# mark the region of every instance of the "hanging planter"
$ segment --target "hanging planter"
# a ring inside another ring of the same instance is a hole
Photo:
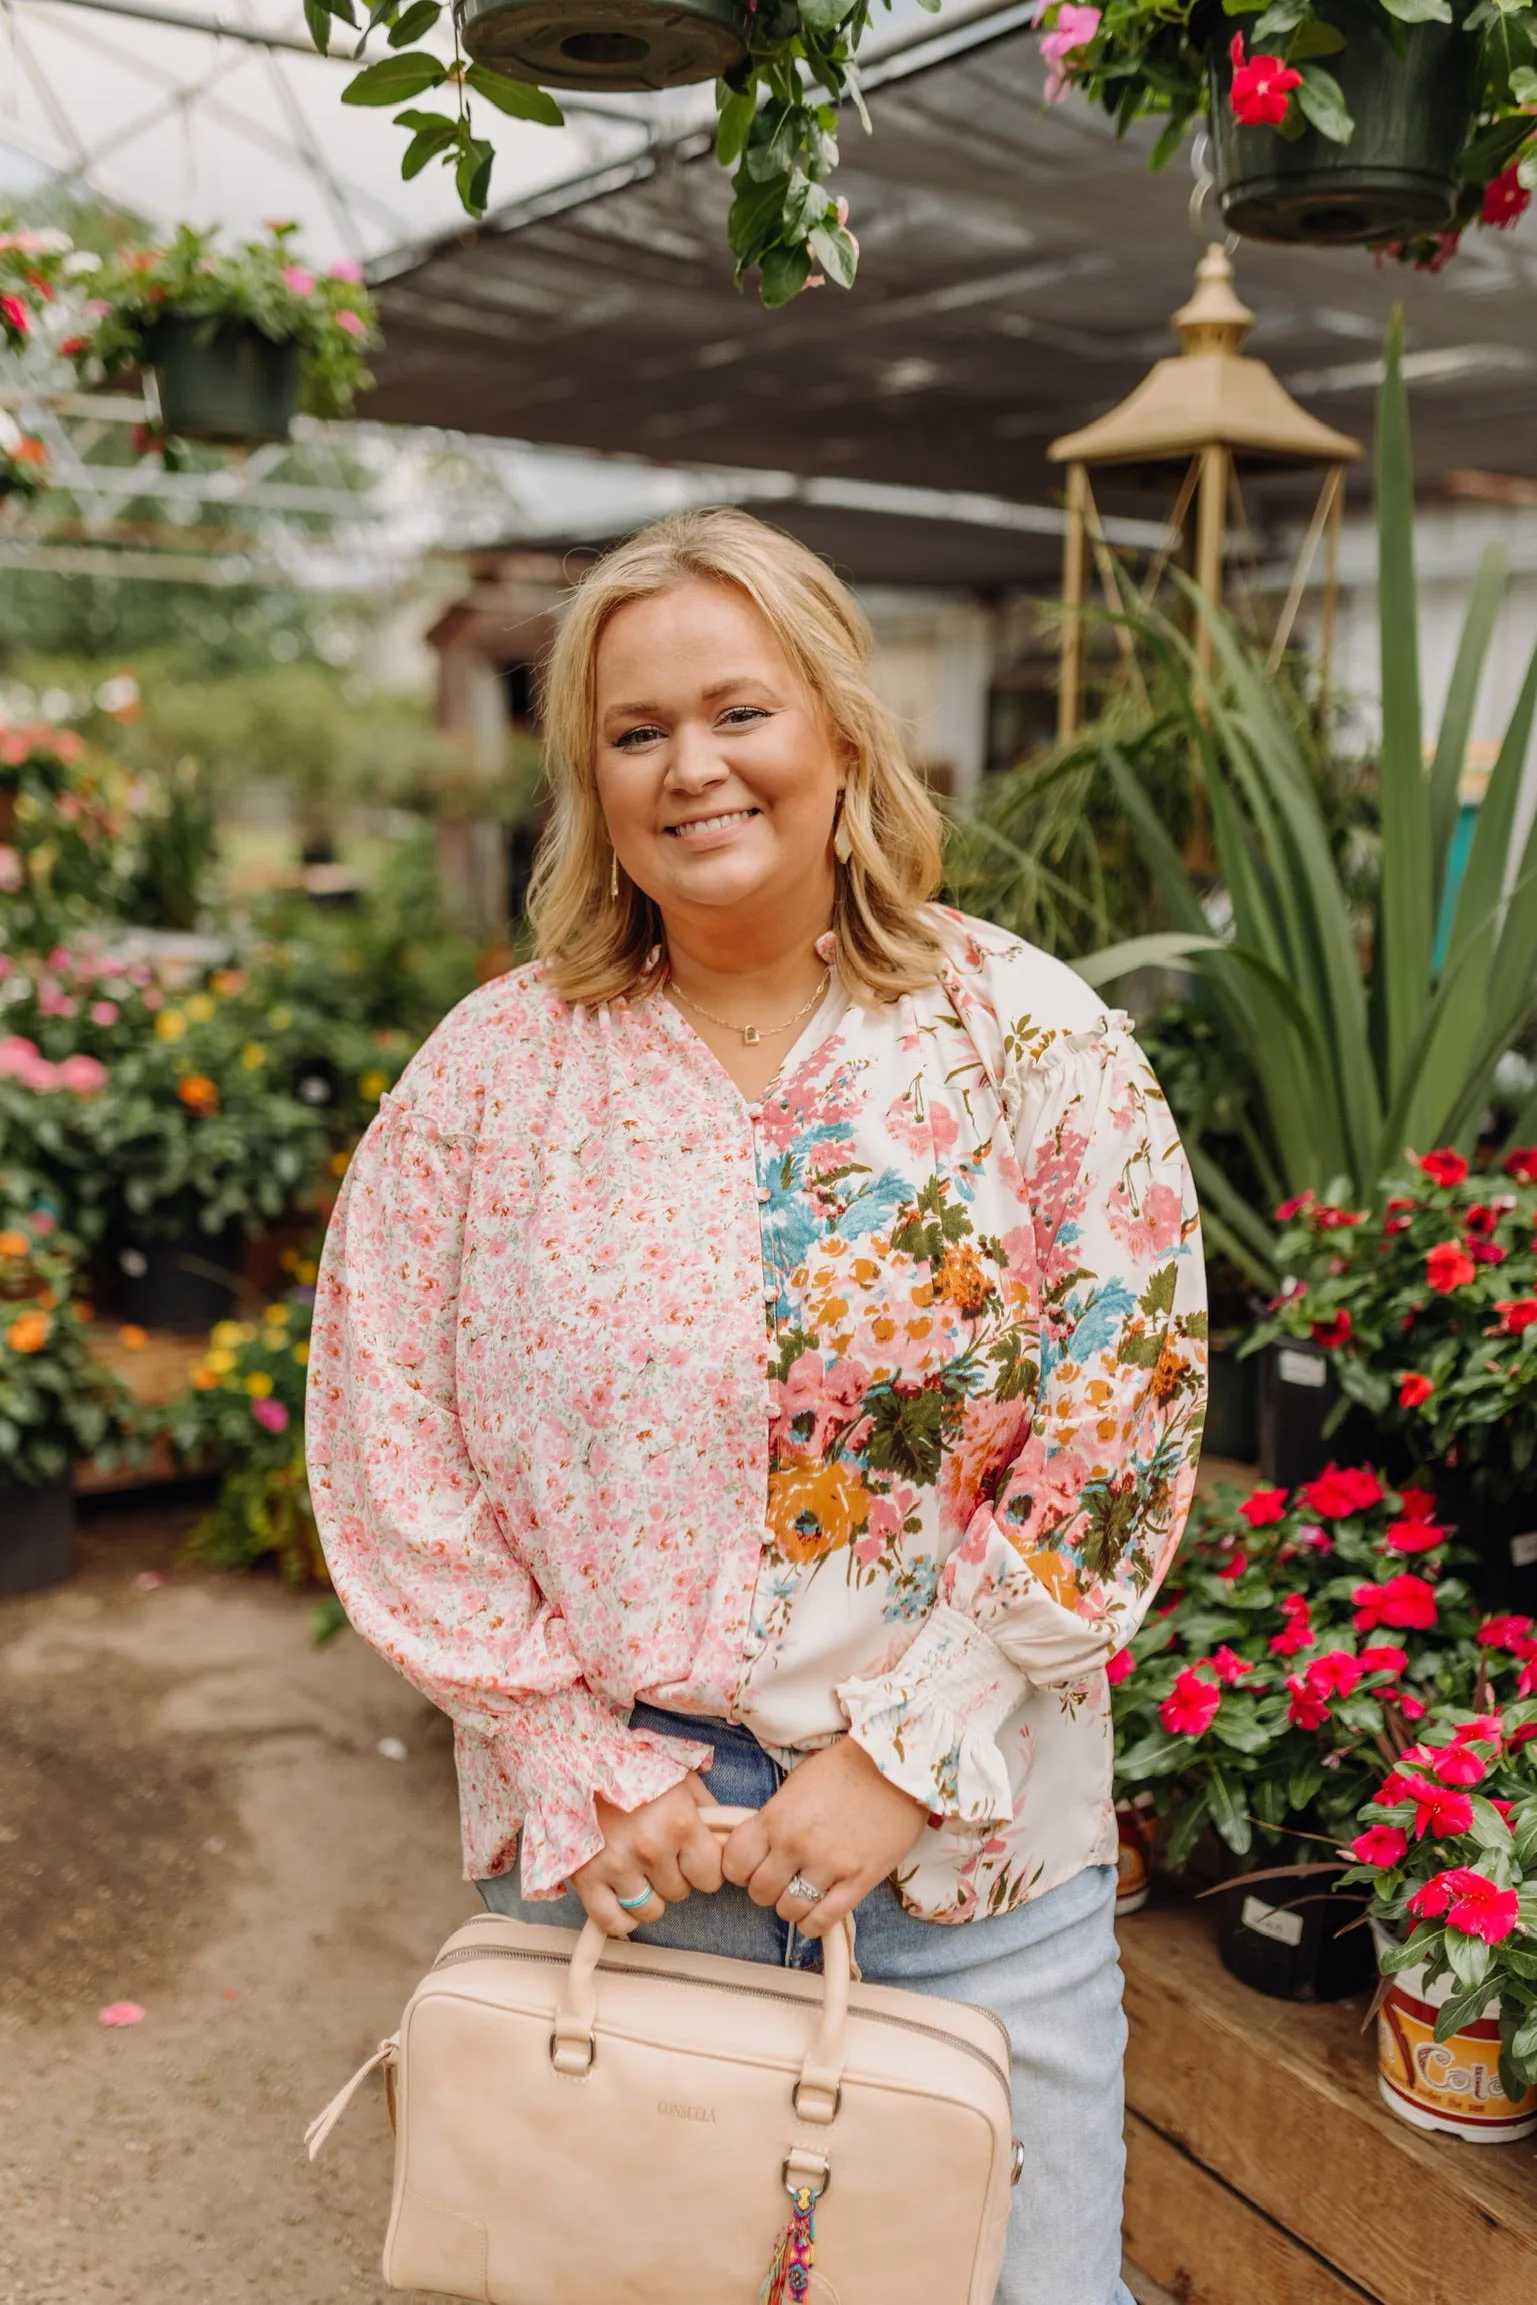
[[[1513,2100],[1506,2095],[1500,2079],[1500,2004],[1497,1997],[1443,2040],[1436,2040],[1437,2016],[1458,1991],[1455,1979],[1445,1974],[1430,1984],[1424,1962],[1385,1978],[1378,2018],[1379,2090],[1385,2102],[1401,2118],[1419,2129],[1460,2136],[1469,2142],[1497,2144],[1515,2141],[1537,2131],[1537,2083]],[[1396,1941],[1376,1922],[1372,1924],[1379,1954],[1396,1949]]]
[[[1223,221],[1235,232],[1268,241],[1323,245],[1364,244],[1444,234],[1454,223],[1461,189],[1457,168],[1474,123],[1467,48],[1460,21],[1402,23],[1379,10],[1357,8],[1334,27],[1342,45],[1328,52],[1328,87],[1315,75],[1307,114],[1286,105],[1281,125],[1245,124],[1235,109],[1235,92],[1256,69],[1226,37],[1213,42],[1210,51],[1212,164]],[[1310,87],[1298,69],[1297,90]],[[1339,131],[1353,122],[1346,142]]]
[[[90,274],[89,327],[60,346],[88,389],[112,384],[130,371],[152,371],[159,401],[159,440],[252,445],[286,440],[296,408],[323,419],[348,416],[356,393],[371,383],[365,353],[377,337],[373,308],[356,265],[340,262],[321,275],[300,261],[291,244],[296,226],[275,223],[264,240],[222,249],[215,234],[182,226],[165,246],[123,247]]]
[[[1461,0],[1280,0],[1240,17],[1208,0],[1134,0],[1113,8],[1046,0],[1041,16],[1049,102],[1079,90],[1111,115],[1119,133],[1144,116],[1163,122],[1150,164],[1165,166],[1204,113],[1210,120],[1213,175],[1224,220],[1235,231],[1274,241],[1323,246],[1369,243],[1438,269],[1469,224],[1510,225],[1528,205],[1537,176],[1537,73],[1527,32],[1488,29],[1521,22]]]
[[[460,21],[464,50],[476,63],[524,82],[575,90],[648,91],[712,80],[738,68],[747,54],[747,9],[741,0],[575,0],[463,0]]]

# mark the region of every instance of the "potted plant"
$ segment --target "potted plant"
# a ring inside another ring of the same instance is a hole
[[[167,1412],[167,1431],[180,1462],[194,1470],[217,1464],[221,1477],[218,1500],[187,1541],[189,1556],[213,1567],[245,1567],[271,1554],[287,1583],[328,1583],[308,1491],[303,1442],[304,1397],[316,1269],[313,1257],[293,1256],[294,1286],[266,1307],[259,1322],[219,1322],[210,1335],[208,1352],[190,1371],[188,1387]]]
[[[1427,1490],[1388,1488],[1369,1466],[1334,1467],[1293,1494],[1273,1488],[1199,1505],[1158,1611],[1111,1667],[1119,1794],[1132,1799],[1151,1791],[1160,1821],[1163,1864],[1183,1868],[1209,1825],[1222,1845],[1232,1884],[1221,1892],[1218,1939],[1224,1963],[1246,1982],[1277,1997],[1331,1999],[1358,1989],[1372,1966],[1364,1930],[1350,1930],[1361,1909],[1333,1893],[1345,1863],[1333,1850],[1433,1704],[1474,1685],[1476,1618]]]
[[[180,226],[167,244],[122,247],[92,274],[84,328],[61,345],[88,386],[108,385],[128,371],[154,371],[162,427],[169,438],[241,445],[285,440],[296,408],[325,419],[348,415],[356,393],[371,382],[364,355],[377,336],[373,307],[356,264],[338,263],[322,274],[305,264],[292,245],[296,225],[275,222],[263,238],[225,249],[214,231]]]
[[[74,1549],[73,1464],[88,1456],[110,1461],[140,1439],[140,1418],[125,1390],[90,1353],[83,1329],[91,1308],[77,1295],[78,1247],[61,1232],[54,1214],[20,1170],[0,1171],[0,1595],[27,1592],[64,1580],[72,1570]]]
[[[1391,2110],[1416,2127],[1458,2135],[1468,2142],[1499,2143],[1537,2132],[1537,1701],[1537,1639],[1498,1620],[1482,1634],[1487,1665],[1476,1702],[1437,1710],[1361,1813],[1350,1881],[1371,1886],[1374,1933],[1384,1982],[1378,2024],[1380,2091]]]
[[[47,947],[83,921],[111,913],[126,889],[135,811],[143,805],[147,787],[73,730],[40,723],[0,728],[0,893],[6,900],[0,915],[0,941],[6,947]]]
[[[1510,223],[1537,176],[1531,153],[1537,57],[1523,19],[1456,0],[1390,5],[1388,0],[1272,0],[1241,20],[1207,0],[1122,0],[1102,8],[1048,0],[1042,46],[1050,63],[1049,97],[1078,89],[1109,112],[1121,132],[1142,116],[1164,121],[1152,165],[1166,163],[1200,114],[1209,117],[1212,161],[1224,221],[1234,230],[1281,242],[1402,244],[1416,253],[1437,248],[1471,222]]]
[[[1308,1192],[1286,1206],[1278,1253],[1289,1279],[1250,1344],[1292,1339],[1328,1364],[1340,1413],[1354,1404],[1386,1435],[1406,1466],[1430,1467],[1449,1513],[1480,1543],[1483,1596],[1491,1607],[1537,1606],[1537,1536],[1537,1469],[1537,1147],[1514,1148],[1497,1168],[1476,1171],[1454,1146],[1426,1153],[1384,1181],[1371,1208],[1348,1209]]]
[[[35,435],[26,432],[6,410],[0,408],[0,500],[29,501],[45,491],[50,484],[46,445]]]

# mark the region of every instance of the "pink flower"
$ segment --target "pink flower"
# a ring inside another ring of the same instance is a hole
[[[367,333],[367,324],[357,313],[348,308],[341,308],[335,315],[337,324],[342,330],[355,338],[364,338]]]
[[[108,1077],[107,1068],[96,1058],[86,1053],[75,1053],[63,1059],[57,1069],[59,1084],[78,1095],[94,1095],[106,1085]]]
[[[1276,55],[1256,55],[1245,63],[1242,34],[1235,34],[1229,50],[1233,67],[1231,102],[1235,117],[1244,126],[1278,126],[1285,121],[1290,104],[1290,92],[1302,84],[1302,75]]]
[[[1226,1645],[1222,1643],[1211,1657],[1202,1661],[1210,1666],[1224,1686],[1231,1687],[1254,1670],[1253,1664],[1241,1658]]]
[[[88,1013],[91,1021],[102,1027],[109,1027],[117,1021],[120,1013],[118,1005],[110,1000],[100,999],[90,1005]]]
[[[1061,0],[1053,27],[1042,35],[1040,43],[1041,52],[1049,67],[1044,93],[1047,101],[1053,103],[1063,100],[1068,91],[1068,77],[1064,68],[1071,56],[1092,41],[1101,23],[1101,11],[1096,7],[1073,4],[1073,0]]]
[[[1116,1652],[1108,1661],[1105,1668],[1107,1679],[1112,1685],[1119,1685],[1129,1678],[1135,1668],[1135,1661],[1132,1652],[1129,1647]]]
[[[327,268],[329,276],[339,280],[356,283],[363,279],[363,267],[357,262],[350,259],[343,259],[334,262]]]
[[[1399,1629],[1430,1629],[1436,1624],[1438,1611],[1434,1587],[1418,1576],[1405,1572],[1376,1584],[1363,1584],[1355,1587],[1351,1597],[1355,1607],[1355,1623],[1358,1631],[1370,1631],[1381,1625]]]
[[[251,1412],[256,1421],[267,1431],[279,1435],[289,1427],[290,1413],[285,1405],[272,1397],[252,1399]]]
[[[1499,1713],[1486,1713],[1475,1716],[1469,1721],[1458,1726],[1454,1732],[1454,1738],[1457,1743],[1476,1742],[1488,1742],[1497,1748],[1503,1743],[1503,1720]]]
[[[1252,1529],[1279,1523],[1284,1516],[1288,1491],[1282,1487],[1256,1489],[1237,1509]]]
[[[19,851],[10,845],[0,843],[0,893],[15,893],[21,889],[25,880],[25,868]]]
[[[1170,1693],[1159,1706],[1159,1716],[1163,1726],[1173,1734],[1199,1736],[1209,1728],[1220,1707],[1221,1690],[1200,1678],[1194,1669],[1186,1668],[1180,1672]]]
[[[1358,1862],[1381,1868],[1388,1868],[1397,1864],[1406,1854],[1409,1846],[1407,1833],[1400,1826],[1376,1825],[1366,1829],[1348,1846]]]
[[[1313,1190],[1309,1189],[1285,1200],[1274,1209],[1275,1222],[1285,1223],[1295,1217],[1315,1199]]]
[[[1519,1925],[1519,1895],[1515,1889],[1501,1889],[1494,1881],[1471,1867],[1456,1867],[1434,1876],[1409,1896],[1408,1905],[1417,1918],[1433,1918],[1445,1915],[1448,1927],[1491,1944],[1499,1943]]]
[[[302,297],[308,295],[314,290],[316,283],[315,275],[302,266],[291,264],[283,267],[281,276],[284,284],[294,295]]]
[[[1290,1724],[1311,1730],[1320,1729],[1328,1720],[1328,1705],[1324,1696],[1310,1688],[1303,1676],[1293,1675],[1288,1677],[1286,1684],[1290,1696],[1288,1719]]]
[[[0,1077],[15,1077],[22,1086],[39,1093],[54,1089],[59,1083],[57,1069],[41,1053],[33,1042],[20,1036],[12,1036],[0,1042]]]
[[[1304,1672],[1305,1684],[1310,1691],[1319,1696],[1350,1696],[1364,1675],[1365,1668],[1359,1658],[1346,1650],[1336,1649],[1321,1654],[1310,1661]]]

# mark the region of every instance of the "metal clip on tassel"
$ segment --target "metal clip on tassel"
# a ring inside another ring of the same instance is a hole
[[[792,2192],[792,2212],[788,2224],[779,2236],[770,2270],[760,2291],[759,2305],[805,2305],[815,2256],[815,2206],[818,2195],[809,2186],[801,2185]]]

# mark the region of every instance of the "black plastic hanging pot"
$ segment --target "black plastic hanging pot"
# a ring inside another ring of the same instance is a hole
[[[1332,1873],[1299,1871],[1261,1880],[1236,1882],[1218,1895],[1218,1947],[1223,1966],[1240,1981],[1266,1996],[1288,2000],[1335,2001],[1365,1990],[1376,1971],[1376,1957],[1368,1928],[1361,1924],[1369,1901],[1363,1892],[1340,1894],[1331,1888]],[[1268,1871],[1291,1854],[1287,1850],[1269,1858],[1254,1854],[1242,1861],[1242,1871]],[[1316,1844],[1303,1843],[1306,1861],[1314,1863],[1321,1854]]]
[[[742,0],[460,0],[460,31],[465,51],[475,61],[525,81],[574,90],[646,91],[712,80],[734,67],[745,56],[747,9]]]
[[[1231,36],[1248,18],[1222,17],[1210,45],[1212,163],[1223,220],[1235,232],[1263,240],[1324,245],[1360,244],[1433,234],[1450,227],[1458,196],[1457,162],[1472,128],[1470,80],[1475,48],[1461,27],[1472,0],[1452,0],[1456,21],[1399,22],[1378,5],[1352,6],[1336,0],[1315,13],[1342,33],[1346,46],[1317,60],[1338,82],[1356,127],[1349,144],[1335,143],[1310,124],[1294,140],[1273,127],[1240,125],[1231,111]]]
[[[172,312],[156,323],[149,349],[155,371],[163,429],[174,437],[220,445],[250,445],[286,441],[299,396],[301,354],[296,341],[276,342],[247,322],[215,320]]]
[[[50,1587],[66,1580],[74,1569],[75,1525],[72,1477],[67,1475],[51,1482],[23,1483],[0,1478],[0,1595],[16,1595]]]

